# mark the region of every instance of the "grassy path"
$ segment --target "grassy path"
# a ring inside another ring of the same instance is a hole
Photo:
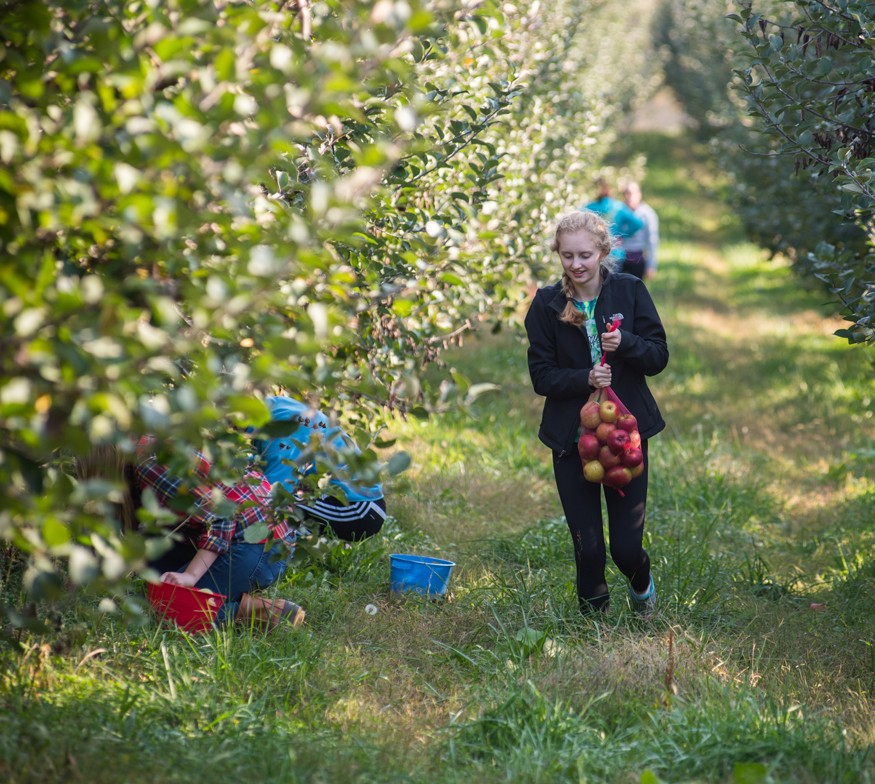
[[[650,287],[668,329],[672,358],[668,370],[652,382],[670,428],[653,444],[654,480],[649,518],[650,548],[666,589],[665,619],[687,647],[675,663],[694,677],[709,677],[824,719],[866,747],[875,741],[872,694],[875,683],[875,610],[873,440],[873,385],[871,367],[864,355],[831,335],[842,321],[828,317],[822,293],[805,289],[788,267],[745,242],[740,229],[719,199],[721,183],[692,142],[655,134],[634,137],[635,151],[648,154],[647,195],[662,219],[662,267]],[[534,438],[541,402],[532,399],[524,364],[524,344],[491,340],[453,357],[475,379],[506,378],[499,400],[483,404],[476,424],[458,422],[459,430],[420,427],[422,471],[402,509],[443,542],[450,536],[465,559],[482,555],[490,534],[532,535],[532,515],[551,520],[560,516],[544,451]],[[659,640],[616,637],[618,655],[635,659],[647,645],[667,645],[665,628]],[[550,571],[572,574],[570,550],[559,547]],[[490,474],[470,472],[479,455]],[[649,652],[666,662],[666,648]],[[548,619],[556,607],[543,608]]]
[[[604,621],[581,620],[575,605],[571,546],[552,483],[547,452],[535,439],[541,403],[530,391],[523,338],[508,332],[470,343],[447,359],[473,380],[500,382],[501,391],[480,398],[472,413],[398,424],[396,434],[415,456],[413,468],[390,487],[391,520],[383,537],[349,549],[323,546],[300,556],[280,592],[306,604],[309,625],[300,633],[267,637],[220,633],[190,639],[162,627],[126,628],[71,609],[50,640],[29,640],[22,657],[3,656],[0,687],[0,781],[147,784],[220,778],[268,782],[805,782],[875,782],[875,629],[873,380],[864,356],[830,335],[839,323],[824,316],[819,297],[750,246],[717,198],[721,185],[689,140],[641,134],[630,141],[649,158],[646,192],[661,216],[664,240],[661,269],[651,288],[669,333],[672,360],[652,384],[670,427],[652,443],[653,479],[647,538],[662,596],[661,617],[644,627],[624,605],[624,584],[612,575],[613,609]],[[388,553],[426,552],[456,559],[449,602],[393,599],[388,592]]]

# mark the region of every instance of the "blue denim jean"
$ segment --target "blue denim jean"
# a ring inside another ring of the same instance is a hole
[[[285,544],[275,543],[271,549],[266,550],[263,544],[251,544],[243,542],[233,542],[229,551],[217,558],[208,571],[195,586],[199,588],[204,588],[223,594],[227,597],[216,618],[216,626],[223,626],[233,621],[239,609],[240,600],[243,594],[266,588],[275,583],[284,575],[293,552]],[[185,571],[183,567],[177,571]]]

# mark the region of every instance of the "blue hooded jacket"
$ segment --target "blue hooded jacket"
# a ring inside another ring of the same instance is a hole
[[[326,444],[335,462],[346,453],[360,454],[360,450],[350,437],[339,427],[332,424],[325,414],[298,400],[283,396],[272,396],[265,399],[274,421],[297,421],[298,427],[290,434],[282,437],[255,439],[254,444],[263,465],[263,472],[271,484],[280,483],[292,493],[297,487],[301,477],[315,473],[314,461],[309,458],[311,437],[318,437],[317,457],[325,455]],[[347,474],[345,465],[341,463],[337,468],[337,475],[331,478],[330,485],[339,488],[346,500],[353,502],[378,500],[383,498],[382,485],[378,483],[367,486],[358,484],[355,478]],[[308,453],[302,463],[302,454]]]
[[[611,234],[616,242],[617,241],[630,237],[645,226],[644,221],[640,218],[623,202],[608,196],[604,196],[587,204],[583,209],[594,212],[600,216],[608,223]],[[620,245],[615,245],[610,254],[619,261],[625,260],[625,249]]]

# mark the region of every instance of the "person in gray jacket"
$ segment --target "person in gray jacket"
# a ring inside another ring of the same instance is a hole
[[[580,611],[607,610],[609,597],[605,574],[606,546],[601,517],[601,485],[585,481],[576,445],[580,427],[580,410],[594,390],[610,386],[637,420],[645,469],[620,492],[612,488],[605,488],[611,558],[628,580],[632,606],[649,615],[657,603],[649,556],[642,546],[648,482],[648,440],[666,426],[645,378],[660,373],[667,365],[669,354],[664,328],[652,299],[642,279],[614,271],[611,256],[612,239],[606,222],[592,212],[574,212],[559,219],[552,248],[559,256],[563,272],[561,280],[537,291],[524,321],[529,341],[528,365],[534,391],[546,398],[539,433],[540,440],[552,450],[555,481],[574,544]],[[607,327],[618,318],[620,327],[612,332]],[[607,352],[607,363],[601,364],[602,352]]]
[[[659,221],[656,213],[651,206],[644,201],[640,185],[634,181],[629,181],[624,185],[623,194],[625,204],[644,224],[639,230],[621,240],[625,253],[623,272],[648,280],[656,275],[659,240]]]

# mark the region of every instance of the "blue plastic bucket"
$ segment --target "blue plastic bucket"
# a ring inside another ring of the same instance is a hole
[[[390,554],[390,587],[393,592],[414,592],[420,594],[443,596],[446,592],[448,581],[455,563],[451,561],[431,557],[406,554]]]

